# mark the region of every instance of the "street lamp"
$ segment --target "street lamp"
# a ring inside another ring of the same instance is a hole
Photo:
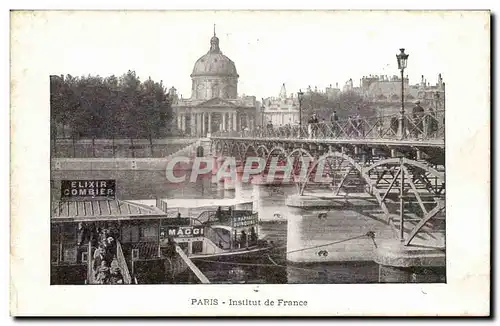
[[[405,138],[404,125],[404,116],[405,112],[404,103],[404,70],[407,66],[408,54],[405,54],[405,49],[401,47],[400,52],[400,53],[396,55],[398,63],[398,68],[400,69],[401,73],[401,108],[399,125],[399,129],[401,133],[401,139]]]
[[[303,93],[300,88],[298,94],[297,92],[299,104],[299,138],[303,137],[302,136],[302,105],[303,97],[304,93]]]

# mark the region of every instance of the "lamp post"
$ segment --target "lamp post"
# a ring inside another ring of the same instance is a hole
[[[299,92],[297,93],[298,97],[299,105],[299,138],[303,137],[302,136],[302,105],[303,97],[304,93],[299,89]]]
[[[407,66],[408,54],[405,54],[405,49],[401,47],[400,52],[400,53],[396,55],[398,63],[398,68],[400,69],[401,73],[401,107],[399,125],[400,135],[401,140],[405,137],[404,122],[404,116],[405,112],[404,103],[404,70]]]
[[[404,122],[404,116],[405,112],[404,105],[404,70],[407,66],[407,60],[409,55],[404,52],[405,48],[401,48],[400,53],[396,55],[398,63],[398,67],[401,72],[401,108],[399,124],[400,136],[401,140],[405,137]],[[404,180],[405,178],[403,166],[403,159],[401,159],[400,172],[400,235],[400,241],[404,241]]]

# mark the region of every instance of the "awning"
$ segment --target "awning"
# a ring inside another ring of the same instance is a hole
[[[79,222],[105,220],[138,219],[152,219],[167,218],[166,214],[155,207],[151,207],[146,205],[137,204],[126,201],[116,200],[96,200],[94,201],[58,201],[52,202],[51,209],[51,222]]]

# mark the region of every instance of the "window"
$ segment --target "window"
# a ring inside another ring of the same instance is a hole
[[[188,252],[188,243],[186,242],[179,242],[178,245],[184,252],[185,253],[187,254]]]
[[[158,234],[158,228],[154,225],[147,225],[141,227],[141,241],[148,242],[153,242],[157,240]]]
[[[88,261],[88,252],[82,252],[81,255],[81,259],[82,263],[87,263]]]
[[[67,263],[76,263],[77,261],[77,248],[74,246],[65,248],[64,249],[63,261]]]
[[[58,263],[59,259],[59,245],[53,243],[51,246],[51,263],[56,264]]]
[[[134,242],[138,242],[139,240],[139,230],[138,226],[134,225],[127,225],[122,227],[122,232],[121,241],[124,243]]]
[[[54,263],[58,263],[59,259],[59,225],[55,224],[51,224],[51,240],[50,238],[51,244],[51,262]]]
[[[61,228],[61,230],[62,242],[68,244],[76,244],[77,240],[77,231],[76,224],[70,223],[62,223]]]
[[[203,250],[203,241],[194,241],[192,244],[192,254],[197,254],[202,252]]]

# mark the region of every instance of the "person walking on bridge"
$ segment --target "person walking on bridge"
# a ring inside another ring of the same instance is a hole
[[[333,137],[338,137],[338,133],[337,135],[338,129],[338,116],[336,110],[334,110],[330,118],[331,126],[332,124],[332,129]]]
[[[424,110],[420,105],[420,101],[416,101],[415,104],[416,104],[412,111],[413,126],[410,128],[412,128],[414,132],[410,134],[412,134],[417,138],[422,135],[424,134],[424,128],[423,124],[424,124],[423,120],[424,116]]]
[[[358,137],[364,137],[364,132],[363,123],[360,112],[360,108],[358,106],[357,108],[357,112],[354,118],[354,123]]]
[[[314,112],[308,122],[309,139],[310,138],[316,138],[318,124],[319,122],[317,117],[315,113]]]
[[[431,137],[432,138],[436,137],[436,135],[438,128],[438,122],[433,109],[432,106],[429,110],[427,115],[425,121],[427,127],[427,131],[426,133],[427,137]]]

